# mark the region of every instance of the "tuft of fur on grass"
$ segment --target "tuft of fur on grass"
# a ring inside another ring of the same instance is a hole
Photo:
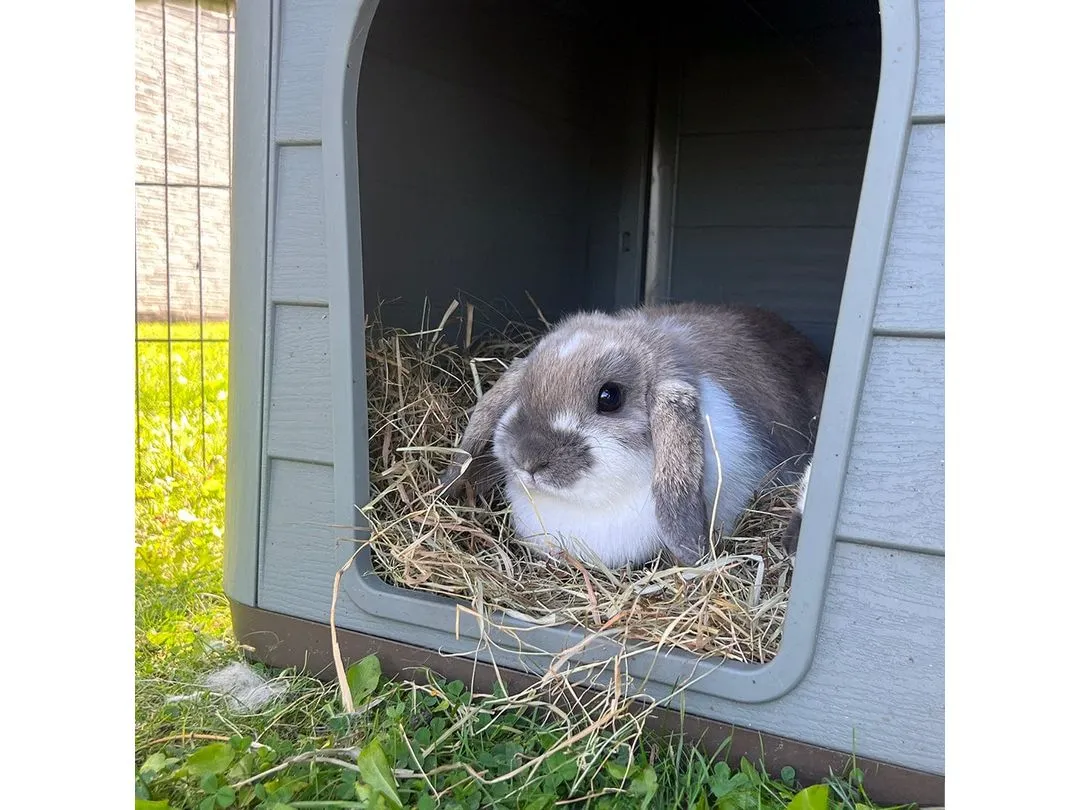
[[[372,527],[370,543],[376,573],[393,584],[463,600],[484,616],[493,609],[540,624],[567,624],[644,644],[677,647],[699,654],[753,663],[768,662],[779,648],[792,566],[781,540],[797,497],[792,485],[763,488],[732,533],[714,532],[714,553],[696,567],[663,567],[659,558],[641,570],[614,570],[579,560],[549,558],[515,542],[508,508],[497,493],[491,500],[479,499],[470,487],[460,502],[438,497],[438,477],[449,461],[473,405],[514,358],[527,353],[541,333],[524,324],[510,321],[479,339],[474,307],[454,302],[436,326],[412,332],[384,327],[376,316],[366,325],[367,391],[373,498],[362,510]]]

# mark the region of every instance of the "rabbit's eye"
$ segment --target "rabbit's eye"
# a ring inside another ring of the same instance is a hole
[[[607,382],[601,386],[598,394],[597,403],[597,411],[603,413],[609,413],[617,411],[622,406],[623,394],[621,387],[617,384],[613,382]]]

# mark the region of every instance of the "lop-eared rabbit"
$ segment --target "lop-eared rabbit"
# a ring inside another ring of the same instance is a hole
[[[731,532],[756,491],[777,475],[797,476],[807,467],[826,378],[826,363],[808,339],[775,314],[759,308],[694,304],[637,307],[615,313],[584,312],[562,319],[525,357],[515,360],[474,407],[458,448],[469,458],[458,457],[443,474],[444,494],[453,495],[468,477],[482,490],[495,478],[503,482],[518,539],[552,552],[561,548],[611,567],[642,564],[664,550],[680,565],[695,565],[708,553],[710,526]]]

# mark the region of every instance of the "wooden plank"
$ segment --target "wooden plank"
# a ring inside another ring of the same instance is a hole
[[[919,0],[918,12],[919,16],[919,60],[913,107],[914,115],[945,115],[944,83],[945,79],[945,21],[944,0]]]
[[[328,621],[333,579],[337,566],[337,540],[344,534],[333,527],[333,467],[272,458],[269,464],[266,500],[266,521],[260,556],[259,607],[313,620]]]
[[[887,330],[917,329],[943,331],[945,327],[944,302],[944,169],[945,125],[921,125],[913,127],[896,209],[883,278],[875,315],[875,327]]]
[[[681,138],[677,184],[676,225],[684,227],[726,226],[731,227],[853,227],[868,147],[869,130],[828,129],[693,136]]]
[[[333,24],[338,17],[339,3],[334,0],[278,0],[279,6],[277,30],[278,49],[275,70],[275,109],[274,136],[276,141],[320,141],[325,60]]]
[[[331,405],[330,350],[328,308],[319,306],[278,306],[273,307],[271,379],[269,389],[269,404],[267,438],[269,456],[325,463],[331,463],[333,438]]]
[[[847,472],[837,531],[842,536],[889,543],[915,550],[944,550],[944,340],[882,337],[874,339]]]
[[[322,164],[321,149],[317,146],[282,147],[278,149],[276,184],[276,199],[274,203],[273,249],[271,259],[271,293],[275,301],[286,302],[328,303]]]
[[[686,54],[682,103],[682,132],[689,134],[745,132],[830,127],[871,127],[880,71],[880,36],[876,25],[849,27],[820,31],[800,37],[772,35],[729,38]]]
[[[845,279],[852,232],[850,228],[709,228],[675,229],[671,294],[672,299],[754,304],[776,311],[806,333],[827,357],[830,352]]]

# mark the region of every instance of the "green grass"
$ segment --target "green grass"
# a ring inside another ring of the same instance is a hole
[[[679,740],[639,733],[631,713],[589,731],[589,713],[572,704],[562,717],[555,697],[471,694],[463,682],[448,683],[429,673],[410,673],[413,679],[384,677],[374,657],[353,665],[349,677],[358,712],[346,715],[336,688],[293,672],[267,672],[284,690],[277,700],[256,713],[231,710],[221,699],[198,690],[204,674],[241,657],[232,634],[221,582],[227,390],[227,343],[176,343],[141,343],[138,355],[140,457],[136,466],[136,807],[151,810],[167,808],[324,808],[343,807],[550,808],[556,806],[611,808],[719,808],[723,810],[872,808],[857,770],[801,792],[795,773],[786,768],[773,780],[748,761],[727,763]],[[140,337],[164,337],[164,326],[140,324]],[[198,325],[175,325],[174,336],[198,335]],[[225,325],[207,325],[207,337],[227,338]],[[558,748],[575,729],[582,731],[576,743]]]
[[[227,395],[227,342],[204,343],[180,342],[168,343],[148,342],[138,345],[138,392],[136,482],[136,672],[139,677],[157,677],[199,668],[206,645],[219,645],[229,634],[228,610],[222,594],[222,541],[224,510],[225,450]],[[139,324],[139,337],[164,338],[164,324]],[[206,324],[206,337],[227,338],[227,324]],[[192,333],[189,325],[173,330],[180,335]],[[170,376],[172,404],[170,415]]]

